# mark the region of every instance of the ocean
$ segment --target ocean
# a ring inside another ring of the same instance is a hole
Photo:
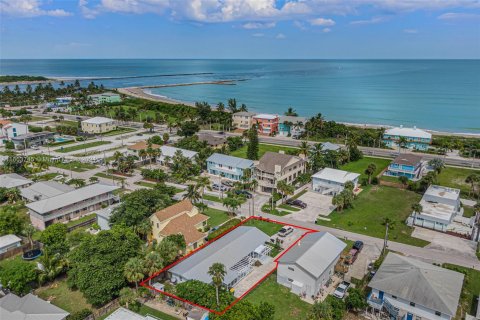
[[[93,81],[109,87],[116,87],[184,83],[221,80],[239,80],[233,85],[215,85],[211,84],[151,89],[152,93],[183,101],[206,101],[214,105],[221,101],[226,104],[228,98],[235,98],[239,104],[245,103],[251,111],[282,114],[288,107],[294,108],[299,115],[308,117],[320,113],[330,120],[362,124],[403,125],[450,132],[480,133],[480,60],[166,60],[132,59],[128,60],[0,60],[0,75],[37,75],[72,78],[98,78]]]

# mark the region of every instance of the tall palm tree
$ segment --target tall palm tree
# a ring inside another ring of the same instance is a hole
[[[411,208],[414,214],[414,218],[413,225],[417,224],[416,223],[417,214],[420,214],[423,210],[423,208],[421,204],[419,203],[416,203],[412,204]]]
[[[476,174],[477,173],[473,173],[469,175],[466,178],[465,182],[469,184],[470,184],[470,190],[469,195],[475,195],[476,184],[477,185],[478,185],[480,181],[480,175]]]
[[[204,176],[201,176],[196,179],[196,187],[199,191],[200,189],[200,195],[203,201],[203,197],[205,193],[205,189],[208,188],[210,189],[210,182],[209,178]]]
[[[36,230],[34,226],[32,224],[28,223],[27,223],[23,229],[23,233],[26,238],[28,239],[30,248],[33,248],[33,235],[35,234]]]
[[[127,280],[127,281],[135,283],[136,290],[138,291],[138,282],[142,280],[144,277],[144,265],[142,260],[136,257],[133,257],[127,261],[124,267],[124,275]]]
[[[307,141],[302,141],[299,148],[300,148],[300,154],[303,154],[306,158],[308,155],[308,151],[309,153],[310,148]]]
[[[208,274],[212,277],[212,281],[216,289],[216,296],[217,306],[221,305],[220,304],[219,297],[219,289],[222,284],[227,272],[226,271],[225,266],[221,263],[214,263],[209,267]]]
[[[150,251],[145,257],[143,267],[144,265],[144,273],[148,275],[150,277],[163,268],[164,264],[164,262],[161,256],[158,252],[154,251]],[[151,278],[148,283],[151,284]]]
[[[200,194],[197,189],[197,186],[193,185],[188,185],[186,191],[186,192],[184,195],[184,199],[189,199],[193,204],[197,203],[200,199],[201,198]]]
[[[292,195],[294,192],[294,188],[293,186],[288,184],[285,180],[282,180],[277,183],[277,189],[282,195],[282,203],[284,203],[287,195]]]
[[[377,168],[375,164],[374,163],[370,163],[366,169],[365,171],[365,175],[366,173],[368,177],[368,183],[371,184],[371,180],[372,176],[375,172]]]
[[[406,148],[408,141],[406,137],[402,136],[401,135],[398,141],[399,150],[399,154],[401,152],[401,148]]]
[[[38,278],[40,283],[43,283],[54,280],[53,279],[62,272],[65,266],[65,260],[58,254],[53,254],[46,248],[44,248],[42,256],[39,259],[40,264],[42,265],[40,274]]]

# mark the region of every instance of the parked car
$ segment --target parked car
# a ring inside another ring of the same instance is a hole
[[[245,190],[235,190],[235,193],[238,195],[242,195],[246,197],[247,199],[251,199],[253,195],[249,192]]]
[[[353,249],[359,250],[357,251],[359,252],[363,249],[364,243],[361,241],[355,241],[355,243],[353,245]]]
[[[345,296],[347,292],[350,285],[350,283],[345,281],[344,281],[338,285],[333,294],[333,296],[339,298],[339,299],[343,299]]]
[[[31,145],[31,148],[35,150],[39,150],[39,146],[37,145]]]
[[[232,182],[228,180],[224,180],[223,182],[222,180],[222,185],[232,188],[234,186],[233,182]]]
[[[228,188],[226,186],[215,183],[212,185],[212,189],[218,191],[228,191]]]
[[[295,206],[304,209],[307,207],[307,204],[304,202],[300,200],[296,199],[290,199],[285,202],[289,205]]]
[[[278,235],[281,237],[285,237],[291,233],[293,232],[293,228],[289,226],[284,226],[286,227],[283,227],[279,230]]]
[[[352,265],[356,260],[358,256],[358,252],[360,252],[356,249],[354,249],[352,248],[349,252],[345,260],[345,263]]]
[[[63,175],[62,175],[59,175],[55,176],[52,180],[56,181],[60,181],[65,178],[64,177]]]

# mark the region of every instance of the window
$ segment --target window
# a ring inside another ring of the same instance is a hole
[[[289,270],[294,271],[294,268],[292,267],[288,267]]]

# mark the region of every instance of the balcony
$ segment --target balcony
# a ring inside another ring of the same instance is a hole
[[[378,298],[379,297],[372,297],[373,290],[369,295],[367,299],[367,303],[372,307],[378,310],[382,310],[383,308],[384,301],[383,300]]]

